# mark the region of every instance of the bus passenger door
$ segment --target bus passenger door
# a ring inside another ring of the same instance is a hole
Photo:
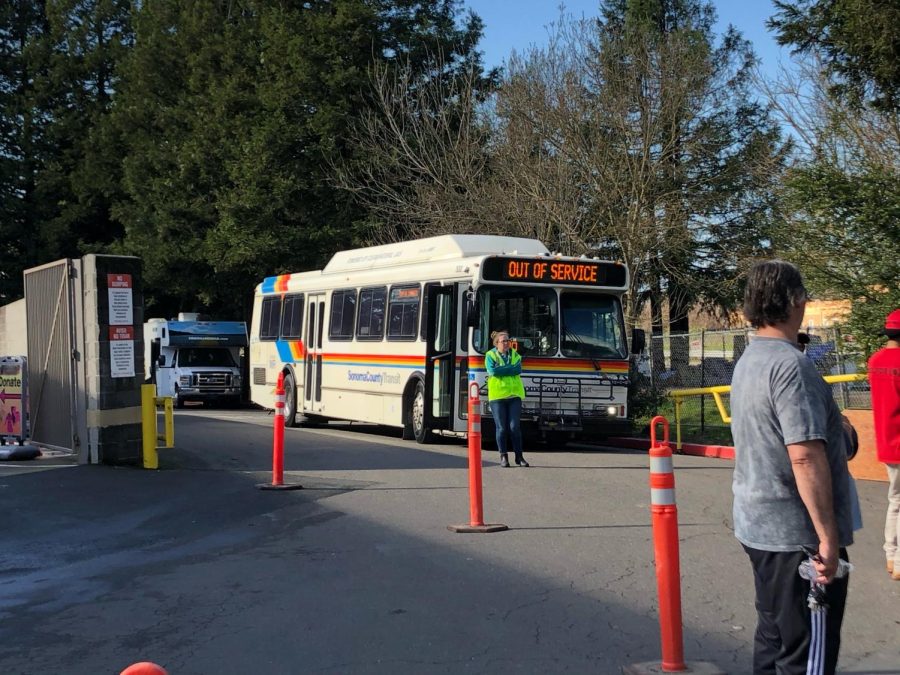
[[[316,413],[321,412],[322,386],[322,359],[325,303],[323,294],[308,296],[307,316],[306,351],[304,363],[303,381],[304,389],[302,404],[302,411],[309,413]]]
[[[426,427],[430,429],[452,429],[454,396],[453,395],[457,328],[456,285],[440,286],[436,284],[426,284],[425,290],[426,296],[426,358],[425,381],[426,400],[425,419]]]

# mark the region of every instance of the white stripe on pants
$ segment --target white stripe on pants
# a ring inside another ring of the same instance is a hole
[[[823,607],[817,609],[813,609],[810,614],[811,630],[811,636],[808,655],[807,670],[807,675],[824,675],[825,655],[825,648],[826,634],[825,636],[827,608]]]
[[[884,539],[884,549],[887,560],[893,560],[895,572],[900,568],[900,464],[886,464],[889,479],[888,498],[888,505],[885,524]]]

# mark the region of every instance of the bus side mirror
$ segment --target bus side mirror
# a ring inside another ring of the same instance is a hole
[[[466,325],[469,327],[477,327],[479,322],[480,312],[480,303],[476,300],[469,299],[467,303]]]
[[[644,351],[646,344],[645,330],[633,327],[631,339],[631,354],[640,354]]]

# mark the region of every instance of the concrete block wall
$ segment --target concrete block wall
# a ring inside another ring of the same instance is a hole
[[[120,465],[139,465],[141,461],[141,442],[140,391],[144,372],[142,267],[140,258],[122,256],[88,255],[83,258],[82,266],[84,297],[84,345],[85,391],[87,406],[88,443],[91,463],[99,462]],[[132,285],[132,321],[134,360],[134,375],[129,377],[113,377],[110,332],[110,316],[108,275],[130,274]]]
[[[23,299],[0,307],[0,356],[27,356],[27,331],[26,308],[25,300]]]

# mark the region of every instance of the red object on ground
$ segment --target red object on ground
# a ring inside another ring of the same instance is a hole
[[[284,429],[285,425],[284,418],[285,397],[284,380],[284,374],[282,371],[278,376],[275,392],[275,407],[274,422],[273,445],[273,469],[272,486],[283,486],[284,448]]]
[[[651,509],[657,582],[659,597],[659,609],[662,655],[661,669],[665,672],[681,672],[687,670],[683,654],[683,635],[681,602],[678,528],[672,453],[669,443],[669,425],[665,417],[655,416],[651,422],[650,473]],[[656,426],[662,423],[664,431],[663,442],[656,443]]]
[[[481,430],[480,395],[478,383],[474,379],[469,382],[468,415],[468,468],[470,507],[470,523],[466,525],[447,525],[449,530],[459,533],[489,533],[507,530],[508,526],[504,524],[485,524],[483,517],[483,494],[482,485]]]
[[[138,662],[127,667],[125,670],[121,671],[120,675],[168,675],[167,671],[157,664],[150,662]]]

